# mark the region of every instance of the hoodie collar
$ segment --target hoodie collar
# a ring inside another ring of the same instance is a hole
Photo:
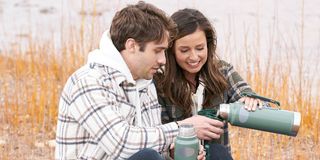
[[[129,83],[135,84],[137,89],[141,90],[145,88],[151,83],[152,83],[152,80],[138,79],[140,80],[134,80],[132,75],[126,63],[121,55],[121,53],[117,50],[112,41],[109,34],[109,31],[105,31],[103,34],[99,44],[99,49],[96,49],[89,53],[88,58],[88,64],[91,63],[96,63],[104,65],[112,68],[116,70],[117,70],[125,76],[116,80],[118,84],[118,85],[124,81],[127,80],[128,84]]]
[[[136,83],[132,76],[132,75],[120,52],[117,50],[112,41],[107,30],[103,34],[99,44],[99,49],[96,49],[89,53],[88,58],[88,64],[93,62],[107,66],[119,71],[123,74],[125,78],[122,78],[118,80],[118,84],[119,84],[125,80],[127,80],[129,84],[130,83],[136,84],[134,83]]]

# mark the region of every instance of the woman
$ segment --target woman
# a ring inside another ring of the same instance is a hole
[[[174,40],[172,45],[167,52],[167,62],[162,72],[155,75],[155,81],[158,93],[160,103],[163,107],[162,114],[162,119],[163,123],[181,120],[197,114],[198,110],[209,108],[216,108],[222,103],[231,103],[237,101],[245,102],[247,110],[255,110],[257,105],[261,104],[260,100],[247,97],[241,97],[240,94],[244,92],[252,92],[250,87],[238,74],[231,65],[219,59],[216,53],[216,48],[217,40],[215,31],[206,17],[196,9],[183,9],[174,13],[171,17],[177,25],[178,29],[178,35]],[[210,137],[209,134],[197,132],[197,136],[201,139],[206,140],[214,140],[218,145],[214,147],[210,147],[210,150],[216,148],[220,145],[226,150],[227,157],[231,160],[228,133],[228,126],[226,122],[223,127],[224,131],[217,139]],[[203,126],[195,124],[196,131]],[[225,154],[220,151],[216,153]],[[209,158],[214,160],[214,157]]]

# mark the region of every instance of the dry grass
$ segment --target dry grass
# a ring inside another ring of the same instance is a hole
[[[75,43],[71,43],[63,48],[60,54],[49,43],[37,44],[31,42],[27,51],[12,49],[11,51],[0,54],[0,64],[1,84],[0,91],[1,97],[0,106],[0,140],[1,150],[0,159],[52,159],[53,155],[53,148],[47,140],[54,139],[57,114],[58,99],[61,90],[68,76],[84,62],[87,51],[81,51],[81,47]],[[262,132],[234,127],[231,128],[231,143],[233,150],[233,155],[235,159],[315,159],[320,156],[319,152],[320,148],[319,141],[319,123],[320,107],[319,94],[311,95],[310,79],[305,80],[301,78],[294,79],[296,84],[301,84],[301,87],[293,85],[289,68],[280,70],[279,64],[271,62],[267,65],[270,66],[268,73],[263,73],[262,69],[246,73],[246,78],[253,87],[256,92],[266,96],[272,97],[282,102],[283,109],[298,111],[302,113],[302,125],[297,137],[291,137]],[[264,77],[270,77],[272,74],[272,80],[266,81]],[[248,64],[243,61],[242,64]]]
[[[53,157],[52,152],[43,152],[47,146],[47,140],[54,139],[57,116],[57,109],[60,91],[69,75],[79,66],[84,63],[84,59],[83,54],[79,54],[79,46],[72,46],[62,49],[62,54],[57,53],[49,43],[39,44],[30,43],[27,51],[16,50],[12,50],[6,53],[1,53],[0,69],[1,77],[0,79],[1,83],[1,109],[0,130],[4,134],[0,134],[0,138],[3,142],[1,149],[0,159],[13,159],[25,157],[25,149],[31,149],[41,156],[48,155],[48,160]],[[37,156],[32,153],[30,159]]]
[[[315,74],[312,76],[306,76],[305,70],[311,73],[316,73],[317,66],[313,68],[307,65],[317,65],[319,58],[317,55],[311,55],[310,61],[306,64],[305,58],[307,54],[304,51],[304,6],[303,8],[304,1],[302,1],[301,22],[297,32],[298,42],[294,43],[295,47],[291,47],[287,44],[295,40],[289,39],[281,39],[282,33],[276,29],[276,24],[271,28],[268,43],[269,47],[267,57],[259,57],[261,37],[256,32],[256,40],[248,42],[248,32],[244,36],[244,48],[239,57],[230,57],[237,60],[233,62],[242,75],[246,75],[246,79],[252,86],[255,91],[260,94],[277,100],[281,102],[281,108],[286,110],[297,111],[301,113],[302,119],[301,125],[297,137],[292,137],[236,127],[231,127],[231,138],[232,154],[235,159],[304,159],[319,159],[320,155],[319,151],[320,147],[319,142],[320,138],[319,133],[320,127],[319,123],[320,111],[320,96],[319,92],[320,87],[319,76]],[[265,66],[260,63],[262,58],[266,61]],[[228,51],[230,46],[225,46]],[[278,23],[276,18],[274,24]],[[257,19],[257,26],[259,24]]]
[[[316,159],[320,157],[319,133],[320,128],[319,124],[320,106],[319,100],[320,94],[314,95],[309,94],[311,89],[307,84],[309,80],[304,80],[301,87],[306,90],[299,90],[295,91],[294,86],[289,87],[292,83],[288,75],[288,71],[279,74],[279,66],[273,64],[269,64],[272,66],[272,80],[267,82],[264,78],[264,74],[255,73],[248,76],[250,80],[249,81],[253,86],[254,90],[262,95],[272,97],[282,102],[282,109],[297,111],[302,114],[302,121],[298,136],[296,137],[292,137],[263,132],[235,127],[231,127],[231,140],[232,152],[235,159]],[[302,79],[296,79],[294,80],[302,81]],[[319,90],[319,84],[314,86],[318,86],[317,90]],[[267,86],[264,88],[260,87],[262,86]]]
[[[55,138],[55,130],[57,118],[59,95],[66,80],[71,73],[85,62],[86,56],[89,51],[94,48],[92,44],[97,44],[98,37],[92,37],[84,38],[85,28],[81,27],[80,31],[74,31],[72,28],[62,40],[61,49],[57,50],[54,43],[48,42],[37,43],[34,39],[29,39],[29,45],[25,51],[19,47],[12,47],[7,50],[3,50],[0,56],[0,159],[53,159],[53,154],[54,148],[51,144],[51,140]],[[302,72],[306,65],[301,62],[298,65],[298,75],[293,77],[291,67],[294,64],[285,58],[275,62],[268,59],[267,66],[261,66],[258,58],[253,58],[256,49],[250,50],[249,42],[245,40],[243,57],[239,58],[237,62],[233,63],[239,71],[252,86],[256,92],[261,94],[278,100],[282,103],[283,109],[298,111],[302,113],[302,124],[297,137],[291,137],[262,132],[234,127],[231,128],[231,140],[232,152],[234,159],[314,159],[320,158],[319,132],[320,128],[320,97],[319,92],[312,94],[312,87],[316,90],[320,90],[320,83],[316,77],[316,82],[313,82],[314,78],[304,79]],[[303,42],[300,42],[298,50],[285,49],[283,52],[290,60],[298,55],[298,59],[303,59]],[[270,59],[275,51],[280,52],[284,47],[278,46],[278,48],[273,48],[274,39],[270,39]],[[89,30],[89,34],[98,36],[97,31]],[[226,46],[228,52],[233,53],[233,49]],[[299,36],[303,37],[303,31],[301,31]],[[239,64],[247,64],[246,67]],[[281,67],[285,64],[288,67]],[[254,70],[251,69],[253,65]]]

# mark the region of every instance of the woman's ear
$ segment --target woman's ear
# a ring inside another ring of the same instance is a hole
[[[135,40],[132,38],[128,38],[125,43],[125,48],[128,52],[133,53],[134,53],[137,46],[136,44],[137,44]]]

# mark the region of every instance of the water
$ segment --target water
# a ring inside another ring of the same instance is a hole
[[[149,2],[171,14],[176,10],[187,7],[196,8],[203,12],[213,22],[218,34],[221,45],[225,43],[229,37],[225,35],[231,34],[234,39],[241,47],[245,33],[252,34],[257,34],[257,30],[261,39],[260,45],[268,40],[268,36],[272,29],[273,25],[276,25],[276,29],[283,34],[283,38],[289,40],[296,39],[300,32],[302,23],[302,16],[304,21],[304,40],[305,42],[303,47],[307,53],[315,50],[319,51],[320,41],[320,10],[316,7],[320,6],[320,1],[316,0],[304,0],[304,15],[301,14],[303,8],[301,0],[230,0],[226,1],[212,0],[203,1],[177,0],[164,0],[160,1],[154,0],[147,0]],[[59,38],[62,29],[61,25],[67,26],[71,25],[80,26],[81,22],[81,15],[85,15],[88,24],[90,22],[95,0],[86,0],[84,4],[84,12],[81,13],[82,2],[78,0],[48,0],[44,1],[40,0],[0,0],[0,11],[1,31],[0,44],[6,46],[16,43],[18,39],[23,39],[31,35],[40,38],[52,38],[52,36]],[[108,28],[112,17],[117,10],[125,6],[129,3],[134,3],[138,1],[134,0],[126,1],[116,0],[96,0],[96,5],[97,15],[96,20],[100,22]]]
[[[216,29],[218,36],[218,51],[220,56],[230,62],[236,63],[238,59],[247,56],[254,62],[257,58],[261,66],[265,66],[269,57],[273,61],[284,60],[293,65],[293,75],[298,75],[299,68],[298,64],[302,62],[305,67],[302,69],[304,77],[308,79],[315,79],[312,85],[319,85],[319,76],[314,77],[316,72],[319,68],[318,63],[320,59],[320,12],[319,8],[320,4],[320,0],[230,0],[226,1],[214,0],[146,0],[170,14],[179,9],[187,7],[199,9],[210,19]],[[70,26],[74,27],[78,29],[83,26],[88,30],[96,29],[97,33],[95,37],[99,37],[102,32],[109,27],[112,18],[115,12],[128,4],[137,2],[137,0],[124,1],[118,0],[85,0],[81,1],[77,0],[0,0],[0,52],[11,47],[28,45],[28,37],[41,41],[53,41],[58,47],[64,35],[69,35]],[[281,64],[280,67],[291,67],[286,64]],[[94,6],[96,11],[96,16],[93,16]],[[93,20],[95,25],[92,25]]]

